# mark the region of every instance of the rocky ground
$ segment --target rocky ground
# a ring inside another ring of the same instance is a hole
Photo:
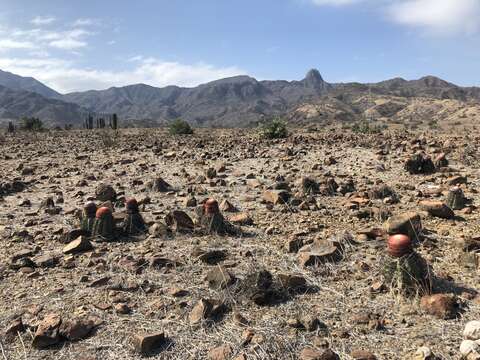
[[[51,132],[37,135],[19,134],[2,137],[0,147],[0,234],[3,248],[0,254],[0,290],[1,356],[5,359],[133,359],[145,356],[161,359],[434,359],[414,352],[426,345],[439,359],[459,359],[463,328],[468,321],[480,319],[478,260],[475,252],[480,246],[477,187],[480,182],[478,140],[473,134],[386,132],[382,134],[354,134],[344,130],[293,130],[287,140],[261,140],[253,130],[204,130],[188,137],[173,137],[160,130],[144,130]],[[433,291],[446,297],[438,303],[421,295],[401,296],[384,281],[385,264],[391,261],[386,251],[385,221],[412,210],[420,215],[424,234],[414,248],[433,268]],[[88,199],[100,204],[99,185],[109,184],[117,193],[111,200],[118,219],[123,218],[125,198],[136,197],[150,233],[103,242],[76,239],[72,231],[79,227],[79,214]],[[175,231],[175,223],[168,228],[164,219],[173,210],[182,210],[195,220],[195,207],[208,198],[218,199],[224,216],[236,229],[236,235],[209,235],[197,223],[193,232]],[[438,160],[430,174],[410,174],[405,168],[406,160],[419,150]],[[447,191],[458,184],[468,201],[453,213],[438,206],[447,200]],[[449,163],[437,164],[444,152]]]

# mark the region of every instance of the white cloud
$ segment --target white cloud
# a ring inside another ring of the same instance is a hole
[[[445,35],[472,34],[480,31],[480,0],[308,0],[313,4],[319,6],[342,6],[353,5],[359,3],[366,3],[376,7],[378,15],[386,15],[387,20],[404,26],[418,28],[425,30],[428,34],[435,35]]]
[[[32,49],[36,48],[36,45],[31,42],[27,41],[22,41],[11,39],[6,38],[4,39],[0,39],[0,52],[15,49]]]
[[[80,18],[76,20],[75,20],[72,26],[75,27],[91,26],[96,25],[99,23],[99,20],[90,18]]]
[[[238,67],[216,67],[207,63],[185,64],[174,62],[164,61],[154,58],[136,57],[130,61],[131,69],[116,72],[108,70],[99,70],[80,67],[71,61],[55,58],[0,58],[0,68],[24,76],[31,76],[60,92],[69,92],[95,89],[100,90],[115,86],[122,86],[140,83],[161,87],[169,85],[174,85],[190,87],[221,78],[238,75],[246,73]]]
[[[56,21],[56,18],[51,16],[41,17],[43,16],[38,16],[31,20],[31,23],[38,26],[47,25],[51,24]]]
[[[93,69],[80,64],[77,59],[86,59],[75,55],[81,55],[80,51],[89,46],[89,37],[97,34],[82,27],[94,21],[90,19],[80,19],[75,22],[76,27],[60,25],[54,28],[45,29],[41,27],[34,27],[12,28],[0,27],[0,69],[24,76],[31,76],[60,92],[67,92],[109,88],[113,86],[123,86],[138,83],[143,83],[160,87],[170,85],[193,86],[213,80],[246,73],[235,66],[229,67],[219,67],[204,63],[197,63],[191,64],[182,62],[166,61],[152,57],[138,56],[127,59],[116,56],[117,65],[126,68],[120,71]],[[114,41],[108,43],[114,44]]]
[[[480,0],[409,0],[407,1],[397,1],[389,6],[388,13],[393,21],[404,25],[424,28],[428,31],[437,34],[452,34],[456,33],[471,34],[477,32],[480,28]]]
[[[0,34],[2,38],[0,41],[0,50],[23,49],[33,49],[45,51],[45,49],[50,48],[69,50],[84,48],[88,46],[86,39],[94,33],[81,28],[74,28],[66,30],[46,30],[38,28],[32,29],[1,29]]]
[[[71,50],[86,47],[87,43],[83,41],[76,40],[71,38],[65,38],[67,39],[57,40],[53,41],[49,43],[50,46],[56,48],[66,50]]]

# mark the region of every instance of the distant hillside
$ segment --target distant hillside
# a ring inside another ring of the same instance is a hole
[[[0,85],[9,88],[13,90],[22,90],[36,93],[48,98],[61,99],[62,95],[33,78],[31,77],[24,77],[0,70]]]
[[[20,90],[14,90],[0,85],[0,119],[7,120],[17,120],[25,116],[35,116],[45,121],[48,125],[79,124],[79,120],[83,117],[81,114],[85,112],[79,105],[65,102],[60,100],[46,98],[36,93]]]
[[[424,99],[417,103],[414,116],[421,114],[431,114],[431,111],[420,111],[417,107],[427,103],[423,100],[452,100],[463,106],[480,103],[480,87],[460,87],[438,78],[431,76],[409,81],[399,78],[371,84],[351,83],[334,84],[324,81],[318,70],[313,69],[308,72],[303,80],[295,81],[273,80],[260,81],[248,76],[238,76],[214,81],[191,88],[172,86],[159,88],[143,84],[115,87],[105,90],[79,92],[61,95],[32,78],[23,78],[13,74],[0,72],[0,85],[5,84],[0,92],[0,118],[16,118],[27,115],[40,117],[50,124],[76,123],[80,127],[86,112],[103,113],[117,113],[125,125],[160,125],[180,117],[196,126],[239,127],[254,125],[264,118],[280,115],[296,121],[353,121],[369,117],[385,118],[397,116],[404,109],[412,108],[411,104],[414,99]],[[402,113],[403,118],[410,116],[406,110]]]

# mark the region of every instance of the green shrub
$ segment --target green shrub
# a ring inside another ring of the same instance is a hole
[[[357,122],[351,127],[352,132],[362,134],[376,134],[381,133],[383,129],[384,130],[386,126],[375,125],[371,124],[366,120],[362,120],[362,121]]]
[[[270,121],[261,124],[260,129],[260,134],[263,138],[270,139],[276,139],[285,138],[288,136],[288,132],[286,124],[282,119],[277,118]]]
[[[44,130],[43,123],[39,118],[29,117],[23,117],[22,120],[21,125],[21,129],[27,131],[31,131],[35,132],[36,131],[40,131]]]
[[[178,119],[169,124],[169,133],[173,135],[184,135],[193,134],[193,130],[189,124],[189,123],[181,119]]]

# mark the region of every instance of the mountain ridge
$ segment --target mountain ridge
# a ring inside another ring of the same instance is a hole
[[[325,81],[317,69],[310,69],[302,80],[258,80],[247,75],[242,75],[216,80],[193,87],[183,87],[172,85],[160,88],[145,84],[135,84],[119,87],[113,87],[103,90],[92,90],[81,92],[74,92],[62,95],[54,91],[32,78],[23,78],[15,74],[0,72],[0,86],[3,78],[13,78],[12,83],[19,98],[24,99],[23,105],[16,104],[11,95],[5,99],[1,99],[0,117],[14,117],[27,114],[34,116],[42,115],[47,123],[58,125],[72,122],[80,126],[86,113],[117,113],[124,122],[134,124],[138,121],[146,122],[152,125],[161,125],[180,117],[197,126],[205,126],[240,127],[253,125],[267,117],[290,114],[303,104],[326,102],[335,97],[338,108],[350,107],[365,94],[406,98],[424,97],[434,99],[450,99],[460,101],[480,101],[480,87],[461,87],[437,77],[430,75],[414,80],[406,80],[398,77],[375,83],[330,83]],[[21,92],[35,93],[42,98],[27,96]],[[353,113],[365,111],[362,107],[353,107]],[[34,103],[29,105],[29,99]]]

